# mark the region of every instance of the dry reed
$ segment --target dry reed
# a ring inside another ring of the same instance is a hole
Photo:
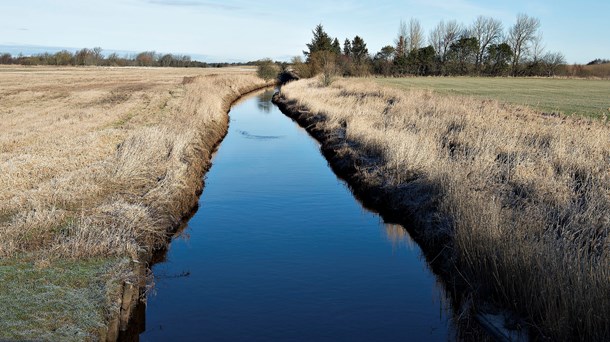
[[[130,256],[135,259],[142,250],[149,251],[166,243],[167,233],[191,210],[202,187],[202,175],[208,166],[213,148],[225,134],[228,122],[227,111],[231,102],[244,93],[265,85],[264,81],[256,77],[253,70],[227,69],[221,71],[205,69],[75,68],[40,68],[4,67],[0,70],[0,212],[0,258],[33,252],[44,258],[79,258],[101,256]]]
[[[290,83],[282,88],[283,96],[303,107],[307,116],[323,118],[316,123],[329,136],[344,137],[345,143],[337,146],[336,155],[348,155],[357,161],[354,168],[357,177],[367,187],[380,188],[395,195],[396,202],[389,205],[409,210],[404,216],[413,216],[420,224],[419,233],[432,244],[445,243],[446,267],[457,277],[463,277],[475,296],[514,310],[527,318],[537,336],[560,340],[608,340],[610,336],[610,158],[610,129],[605,123],[589,119],[544,116],[524,107],[504,105],[495,101],[437,95],[431,91],[419,90],[401,91],[361,80],[339,80],[329,87],[321,87],[316,79]]]

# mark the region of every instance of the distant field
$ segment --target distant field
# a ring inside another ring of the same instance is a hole
[[[558,112],[568,115],[579,115],[591,117],[602,117],[610,114],[610,80],[560,79],[520,78],[482,78],[460,77],[420,77],[418,78],[385,78],[377,79],[377,82],[383,85],[389,85],[399,88],[427,88],[442,93],[472,96],[480,98],[489,98],[508,103],[530,106],[537,110],[548,113]]]

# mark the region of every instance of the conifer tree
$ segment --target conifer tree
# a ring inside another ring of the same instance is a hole
[[[364,41],[361,37],[355,36],[351,43],[351,54],[350,58],[352,61],[354,67],[352,73],[355,76],[363,76],[369,73],[370,59],[368,50]]]
[[[341,48],[340,43],[336,37],[333,41],[332,46],[332,51],[338,55],[342,54],[341,53]]]
[[[366,44],[362,38],[358,36],[355,36],[351,44],[351,53],[353,60],[357,63],[359,63],[365,61],[368,57],[368,50],[366,46]]]
[[[344,42],[343,49],[343,55],[348,56],[350,56],[352,48],[351,49],[351,44],[350,40],[346,38]]]
[[[309,51],[302,51],[307,58],[307,62],[309,62],[312,55],[317,52],[324,51],[333,51],[333,44],[332,40],[329,36],[324,30],[322,24],[318,24],[312,32],[313,36],[311,43],[305,45],[308,47]]]
[[[407,70],[407,65],[406,46],[405,41],[403,36],[401,35],[398,40],[395,50],[395,54],[393,62],[394,64],[394,73],[399,75],[406,74]]]
[[[395,59],[398,58],[405,57],[406,55],[406,50],[405,41],[403,36],[400,36],[396,45],[395,50]]]

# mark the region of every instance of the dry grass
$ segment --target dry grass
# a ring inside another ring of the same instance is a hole
[[[564,72],[566,75],[574,77],[600,78],[605,79],[610,79],[610,63],[603,63],[605,64],[589,65],[570,65],[566,66],[566,70]]]
[[[213,147],[226,131],[228,104],[242,93],[265,83],[248,70],[172,69],[42,68],[2,67],[0,71],[0,215],[0,257],[9,257],[21,253],[34,251],[46,257],[64,257],[77,258],[97,256],[126,255],[136,258],[139,250],[153,248],[164,241],[167,230],[177,223],[192,207]]]
[[[202,176],[209,166],[212,150],[227,131],[229,105],[241,95],[265,84],[251,69],[59,68],[0,67],[0,238],[0,307],[7,308],[0,320],[0,339],[84,340],[103,336],[109,320],[118,309],[117,302],[121,295],[122,282],[134,278],[137,273],[131,260],[140,260],[167,243],[167,235],[194,206],[203,185]]]
[[[438,95],[430,91],[416,89],[405,91],[380,86],[372,82],[354,79],[337,81],[330,87],[320,87],[316,79],[294,82],[282,88],[282,94],[326,119],[319,124],[327,132],[345,132],[346,144],[336,153],[356,155],[364,162],[356,164],[358,177],[370,185],[379,185],[403,201],[392,205],[408,208],[421,224],[420,233],[431,241],[449,241],[444,250],[450,250],[448,267],[457,267],[478,297],[490,299],[527,317],[534,325],[531,329],[555,340],[607,340],[610,336],[610,165],[610,128],[599,120],[542,116],[527,108],[500,104],[496,101]]]

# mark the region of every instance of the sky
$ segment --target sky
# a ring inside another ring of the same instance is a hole
[[[0,0],[0,52],[29,53],[60,48],[102,47],[106,51],[136,52],[153,50],[158,52],[190,55],[195,59],[208,62],[229,61],[246,61],[267,58],[286,60],[301,54],[311,40],[313,27],[321,23],[330,36],[339,38],[340,42],[358,35],[364,39],[372,55],[384,46],[393,44],[401,20],[419,19],[427,35],[440,20],[455,20],[469,26],[478,15],[490,16],[502,21],[506,29],[513,24],[518,13],[523,13],[540,19],[544,45],[547,51],[562,52],[568,63],[586,63],[596,58],[610,59],[610,0],[596,0],[567,1],[535,0],[488,1],[478,0],[377,0],[373,1],[355,0],[256,1],[236,0],[109,0],[99,1],[77,0]]]

